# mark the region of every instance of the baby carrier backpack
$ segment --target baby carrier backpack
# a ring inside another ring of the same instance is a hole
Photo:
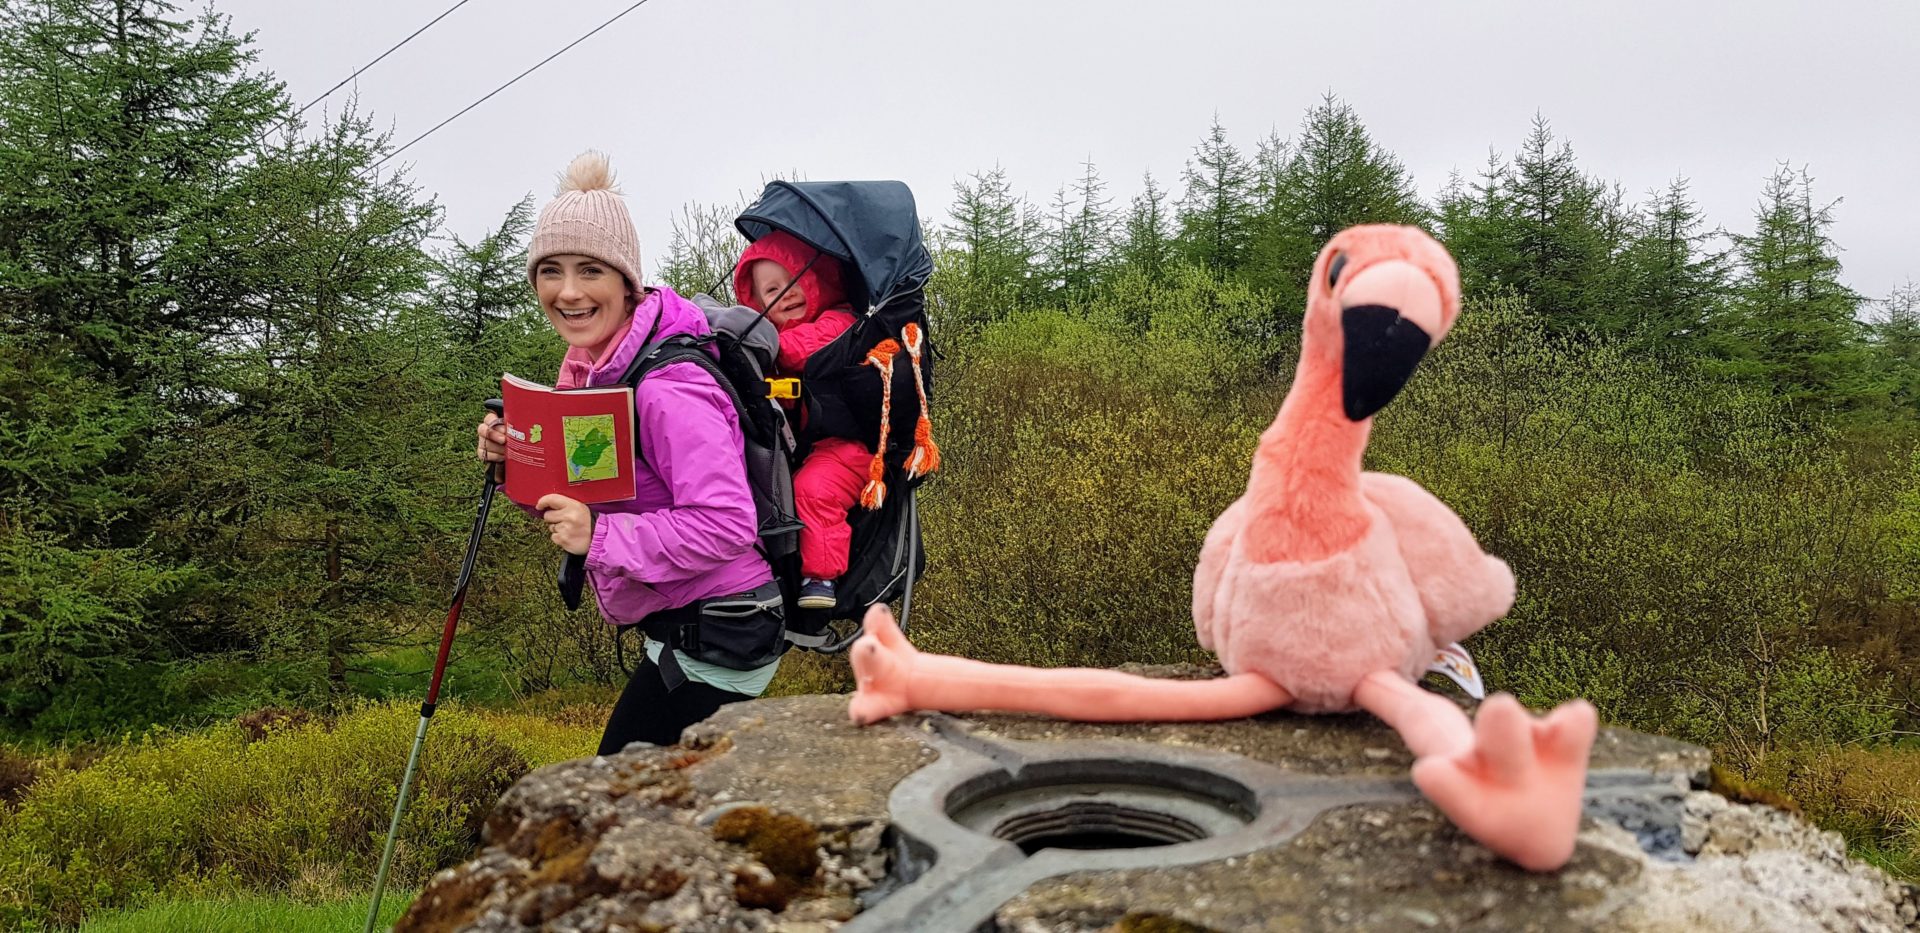
[[[772,567],[783,598],[786,644],[826,653],[843,652],[859,634],[858,620],[872,604],[902,600],[902,628],[910,618],[913,583],[925,572],[926,558],[919,526],[916,490],[938,462],[921,421],[932,394],[934,347],[928,332],[924,289],[932,270],[911,192],[902,182],[772,182],[735,222],[749,242],[781,229],[814,249],[813,262],[840,261],[856,323],[809,359],[797,386],[774,377],[779,335],[762,313],[700,294],[691,299],[707,317],[711,333],[700,337],[681,335],[649,343],[629,366],[622,380],[636,387],[648,374],[673,363],[692,362],[706,370],[734,404],[744,434],[748,477],[756,505],[761,552]],[[852,531],[849,568],[837,583],[833,610],[799,609],[799,522],[795,506],[792,475],[813,443],[828,436],[853,439],[881,452],[875,474],[849,518]],[[563,571],[562,592],[577,606],[582,582]],[[807,415],[791,422],[781,398],[795,398]]]

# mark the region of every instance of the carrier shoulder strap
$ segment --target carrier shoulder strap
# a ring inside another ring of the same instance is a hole
[[[624,374],[621,381],[637,390],[642,380],[651,373],[674,363],[691,362],[699,366],[711,376],[733,406],[743,431],[752,431],[754,423],[740,393],[721,369],[707,349],[716,339],[711,335],[702,337],[680,334],[658,339],[641,348]]]

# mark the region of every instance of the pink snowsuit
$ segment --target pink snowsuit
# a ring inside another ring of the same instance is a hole
[[[743,254],[733,275],[737,302],[748,307],[761,307],[752,287],[751,264],[761,259],[776,262],[796,279],[792,287],[805,297],[805,310],[799,319],[779,327],[780,348],[775,366],[780,376],[801,377],[807,360],[855,323],[840,280],[840,261],[824,254],[807,269],[815,250],[783,231],[775,231],[752,244]],[[847,572],[852,531],[847,518],[865,483],[873,449],[857,441],[840,438],[823,438],[816,442],[794,477],[795,501],[803,527],[800,537],[801,573],[808,578],[831,582]]]

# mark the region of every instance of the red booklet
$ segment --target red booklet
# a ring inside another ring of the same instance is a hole
[[[559,390],[505,373],[501,384],[507,430],[505,494],[514,502],[531,507],[545,495],[556,493],[586,503],[624,501],[635,496],[633,389],[623,386]]]

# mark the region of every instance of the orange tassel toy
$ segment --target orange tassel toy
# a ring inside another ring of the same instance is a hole
[[[920,412],[915,429],[915,444],[905,464],[908,477],[923,476],[939,470],[941,453],[932,438],[924,373],[922,369],[922,358],[925,341],[924,333],[916,323],[907,323],[903,330],[905,345],[914,370],[916,391],[919,398]]]
[[[870,510],[878,510],[884,502],[886,491],[884,482],[885,458],[891,415],[890,409],[894,359],[901,347],[895,340],[886,339],[877,344],[867,355],[863,365],[873,365],[880,371],[883,388],[882,408],[880,422],[880,437],[869,467],[869,479],[860,496],[861,505]]]

